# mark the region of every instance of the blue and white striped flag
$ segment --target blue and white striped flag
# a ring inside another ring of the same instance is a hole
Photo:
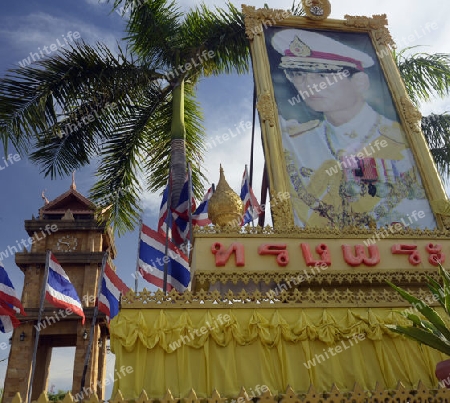
[[[168,244],[168,256],[165,255],[166,238],[162,235],[143,224],[140,237],[139,260],[139,271],[146,280],[158,287],[163,288],[164,270],[164,261],[167,265],[167,290],[169,291],[174,288],[181,292],[186,290],[190,282],[190,271],[188,257],[174,244],[167,240]]]
[[[82,325],[85,321],[85,316],[81,302],[75,289],[69,278],[52,253],[50,252],[48,280],[44,290],[46,290],[45,299],[54,306],[65,309],[69,308],[74,313],[82,317]]]

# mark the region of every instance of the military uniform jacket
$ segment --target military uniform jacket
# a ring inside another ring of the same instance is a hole
[[[399,124],[375,112],[369,105],[365,104],[359,113],[350,121],[338,127],[333,126],[327,121],[312,121],[305,124],[300,124],[294,120],[285,121],[280,115],[280,122],[287,169],[291,184],[291,192],[296,224],[315,226],[373,225],[374,221],[379,226],[388,225],[396,221],[415,228],[435,228],[436,224],[409,146]],[[409,216],[414,210],[424,212],[420,220],[411,223]]]

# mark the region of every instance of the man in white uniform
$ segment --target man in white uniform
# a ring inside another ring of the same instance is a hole
[[[291,182],[291,193],[297,225],[342,227],[347,225],[368,226],[382,226],[397,222],[416,228],[436,228],[436,223],[424,191],[412,154],[400,125],[374,111],[364,98],[370,86],[368,75],[363,71],[374,64],[373,59],[367,54],[318,33],[300,29],[285,29],[276,33],[272,39],[272,45],[282,55],[280,65],[306,105],[314,111],[323,113],[324,121],[314,120],[304,123],[280,118],[287,169]],[[412,213],[416,218],[420,211],[420,219],[411,220]]]

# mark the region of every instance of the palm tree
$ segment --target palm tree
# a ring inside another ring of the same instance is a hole
[[[121,5],[131,12],[127,27],[130,48],[128,52],[119,51],[117,56],[102,43],[93,47],[80,41],[72,48],[27,67],[11,69],[0,82],[0,135],[5,147],[10,143],[18,150],[30,154],[30,158],[39,165],[46,176],[54,177],[67,174],[99,158],[99,167],[96,173],[98,180],[91,190],[91,198],[99,205],[105,220],[115,225],[119,233],[134,228],[140,214],[139,204],[140,176],[144,176],[147,189],[154,192],[166,184],[170,165],[172,170],[172,205],[177,204],[186,173],[186,157],[192,162],[194,193],[200,197],[202,178],[201,169],[204,131],[202,125],[202,115],[195,97],[194,86],[202,76],[232,72],[243,73],[248,71],[249,52],[242,14],[230,3],[226,9],[217,8],[213,11],[202,5],[183,14],[172,0],[141,1],[136,7],[136,0],[116,0],[114,7]]]
[[[183,14],[172,0],[114,0],[114,9],[131,11],[127,27],[129,50],[116,55],[101,43],[93,46],[80,42],[69,49],[29,66],[12,69],[0,80],[0,137],[5,147],[10,143],[20,152],[30,153],[30,158],[40,166],[44,174],[52,178],[66,175],[98,158],[97,181],[91,190],[91,199],[97,203],[105,221],[114,225],[119,233],[134,228],[140,215],[139,200],[141,176],[148,191],[156,191],[165,185],[171,165],[173,182],[172,205],[176,204],[185,178],[186,159],[192,162],[194,193],[200,197],[203,176],[201,172],[204,133],[201,112],[195,96],[195,85],[201,77],[230,72],[244,73],[248,71],[249,51],[242,14],[231,3],[224,9],[211,10],[202,5]],[[394,55],[411,98],[416,102],[429,99],[434,90],[441,97],[448,93],[450,74],[449,55],[419,55],[405,57],[403,51]],[[423,117],[422,127],[440,172],[450,174],[450,152],[447,139],[450,117],[446,114]],[[304,12],[294,1],[291,11],[295,16]]]
[[[397,52],[394,51],[393,55],[405,85],[408,95],[417,108],[421,102],[427,102],[431,100],[434,95],[443,98],[449,95],[450,91],[450,54],[438,54],[414,53],[407,55],[405,54],[415,47],[409,47]],[[433,114],[423,117],[421,123],[422,130],[439,172],[444,179],[449,177],[450,173],[450,115],[447,111],[442,114]]]

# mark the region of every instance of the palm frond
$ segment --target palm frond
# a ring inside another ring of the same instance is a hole
[[[126,39],[131,43],[131,50],[147,63],[158,66],[162,69],[172,68],[175,64],[175,50],[182,48],[183,44],[179,31],[180,22],[183,15],[174,1],[165,0],[139,1],[138,5],[136,0],[115,1],[116,9],[120,5],[131,10],[130,18],[127,25],[127,35]]]
[[[145,152],[153,150],[150,145],[154,143],[152,124],[159,118],[159,109],[164,107],[171,89],[167,87],[162,90],[155,87],[147,89],[146,98],[142,97],[139,104],[130,105],[127,111],[126,116],[116,128],[115,135],[107,140],[101,150],[101,163],[96,174],[99,179],[92,189],[90,197],[98,205],[99,211],[103,211],[102,219],[115,227],[120,234],[133,228],[138,221],[141,209],[139,203],[142,188],[139,177],[143,175],[142,167],[147,156]]]
[[[34,138],[48,137],[50,133],[60,134],[64,124],[79,124],[79,119],[86,115],[88,105],[94,110],[102,107],[109,103],[115,102],[119,107],[126,108],[134,88],[139,88],[159,79],[160,75],[148,68],[137,65],[121,54],[116,58],[105,45],[98,44],[95,48],[81,42],[74,45],[71,49],[67,49],[49,58],[40,60],[33,65],[9,70],[5,77],[0,80],[0,135],[5,148],[8,140],[19,150],[27,151]],[[102,128],[103,133],[111,132],[114,128],[110,121],[104,121]]]
[[[211,10],[203,4],[189,11],[186,16],[180,28],[181,34],[186,41],[184,52],[181,57],[188,62],[192,60],[201,66],[202,73],[206,76],[214,74],[229,73],[233,72],[242,73],[248,72],[249,66],[249,47],[245,32],[244,15],[229,2],[226,9],[218,8]]]
[[[72,134],[61,138],[51,131],[45,133],[45,137],[43,137],[36,142],[36,150],[30,154],[30,160],[40,166],[42,172],[45,176],[49,176],[53,179],[59,176],[65,176],[78,169],[89,164],[92,157],[96,155],[99,151],[99,146],[96,141],[85,130],[78,130]]]
[[[393,55],[402,77],[408,94],[413,102],[418,105],[420,101],[429,101],[435,95],[443,98],[449,94],[450,84],[450,54],[441,54],[415,53],[411,55],[404,54],[413,48],[409,47],[397,52],[394,51]]]
[[[296,0],[294,0],[290,10],[293,16],[303,16],[305,15],[305,11],[304,10],[301,2],[296,2]]]
[[[442,114],[432,114],[421,119],[421,128],[434,160],[437,168],[443,178],[448,178],[450,174],[450,114],[446,113]]]
[[[445,323],[437,312],[432,308],[428,304],[409,293],[405,290],[389,282],[386,282],[401,295],[401,297],[410,303],[429,321],[430,325],[430,329],[432,328],[437,330],[440,333],[448,340],[450,340],[450,330],[448,330]]]
[[[432,334],[426,330],[420,328],[414,327],[393,326],[389,326],[390,330],[396,333],[401,334],[415,341],[417,341],[428,346],[444,353],[445,354],[450,355],[450,344],[436,336]]]
[[[398,292],[402,298],[411,304],[425,319],[421,318],[417,315],[406,311],[402,314],[413,324],[409,326],[393,325],[387,327],[392,331],[398,333],[431,347],[446,354],[450,354],[450,331],[446,323],[435,309],[431,308],[425,301],[417,298],[405,290],[388,282],[388,284]],[[437,300],[445,310],[446,315],[449,315],[450,305],[450,276],[443,267],[439,264],[439,274],[443,284],[442,286],[436,281],[428,276],[427,286],[431,291],[435,300]]]

